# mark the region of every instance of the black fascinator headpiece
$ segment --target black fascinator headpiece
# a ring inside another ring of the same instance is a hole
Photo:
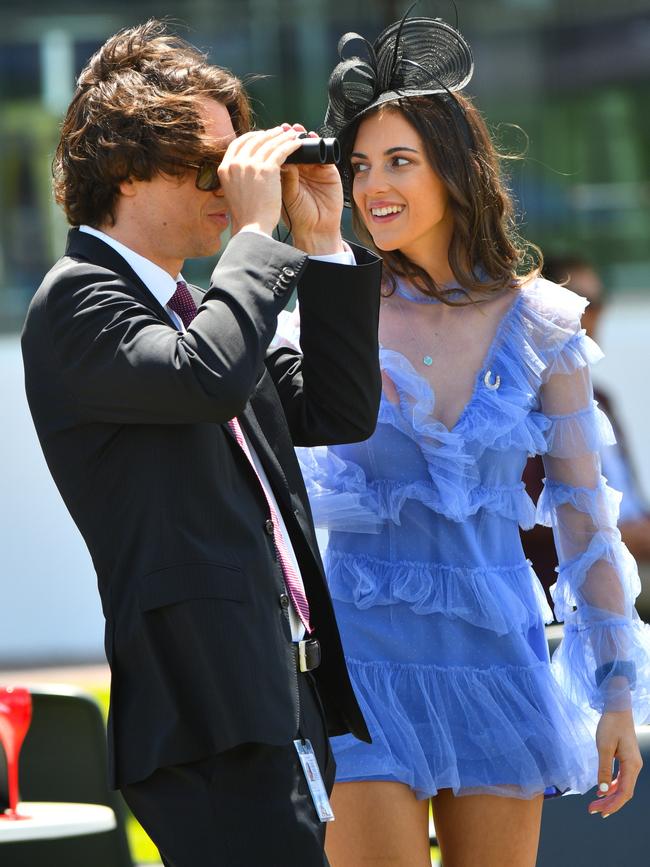
[[[463,112],[451,93],[465,87],[472,77],[474,65],[471,49],[459,31],[439,18],[408,17],[410,10],[404,18],[385,29],[372,44],[355,32],[345,33],[339,42],[338,50],[341,60],[334,69],[329,80],[328,107],[323,128],[324,135],[342,138],[352,123],[368,112],[384,103],[404,97],[443,94],[457,110]],[[346,205],[350,203],[350,180],[345,166],[341,165]],[[360,43],[364,56],[357,55],[346,57],[352,43]]]

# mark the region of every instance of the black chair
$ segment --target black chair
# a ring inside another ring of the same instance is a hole
[[[1,844],[0,849],[0,864],[4,867],[134,867],[125,832],[126,807],[120,795],[108,788],[105,727],[99,706],[91,696],[75,688],[64,686],[41,686],[31,689],[33,705],[32,723],[22,748],[20,759],[20,794],[23,801],[91,803],[107,805],[115,812],[117,827],[111,831],[68,838]]]
[[[599,816],[590,816],[587,811],[587,805],[596,798],[595,791],[583,796],[569,796],[549,800],[544,804],[541,835],[537,867],[575,867],[603,865],[634,867],[643,867],[650,862],[650,825],[648,809],[650,804],[650,725],[636,729],[645,766],[638,779],[634,798],[624,806],[620,812],[604,820]]]

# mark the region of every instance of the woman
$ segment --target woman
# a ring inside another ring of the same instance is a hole
[[[543,796],[601,786],[589,811],[609,816],[630,797],[641,763],[633,725],[650,717],[649,635],[632,608],[639,586],[634,565],[616,531],[617,496],[599,475],[598,446],[612,431],[593,402],[588,365],[599,353],[579,326],[584,300],[540,277],[514,233],[510,200],[499,178],[498,159],[480,115],[459,93],[473,72],[470,50],[458,32],[438,20],[408,19],[385,30],[364,59],[344,59],[331,76],[327,129],[341,138],[345,159],[342,172],[360,235],[383,254],[385,266],[380,332],[384,392],[376,431],[367,443],[300,451],[316,521],[330,531],[325,561],[352,679],[373,739],[371,746],[347,736],[333,741],[338,770],[333,802],[336,821],[327,832],[331,867],[387,864],[414,867],[429,865],[428,806],[430,799],[445,867],[526,867],[535,863]],[[562,563],[554,596],[556,615],[565,622],[565,638],[550,666],[543,623],[551,617],[539,584],[523,554],[517,527],[533,525],[536,512],[520,481],[528,453],[544,453],[547,480],[536,520],[553,524]],[[612,781],[612,757],[620,761],[620,775]]]

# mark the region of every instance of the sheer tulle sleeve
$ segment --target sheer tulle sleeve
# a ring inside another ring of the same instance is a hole
[[[368,487],[364,471],[359,465],[338,455],[333,447],[320,446],[309,448],[297,448],[296,452],[306,487],[316,528],[338,531],[365,533],[379,533],[384,526],[376,493]],[[278,327],[270,348],[270,352],[279,347],[288,347],[300,351],[300,314],[298,302],[293,311],[282,311],[278,318]]]
[[[297,448],[296,452],[310,501],[315,526],[330,531],[339,531],[361,533],[380,533],[384,525],[376,493],[367,485],[365,473],[359,465],[336,454],[335,447]]]
[[[557,619],[565,623],[564,639],[552,658],[555,675],[571,699],[578,704],[588,704],[599,712],[633,707],[637,724],[650,719],[650,628],[640,621],[633,604],[641,589],[636,564],[621,539],[617,524],[621,495],[609,487],[601,472],[599,448],[615,441],[610,423],[594,401],[589,368],[579,359],[587,357],[587,339],[576,318],[575,331],[548,366],[540,393],[541,409],[551,423],[546,433],[548,450],[544,457],[546,480],[538,505],[537,522],[552,527],[558,554],[558,579],[551,591]]]

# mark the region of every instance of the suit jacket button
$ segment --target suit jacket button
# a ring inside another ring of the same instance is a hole
[[[273,522],[271,519],[267,519],[264,524],[264,528],[266,532],[269,536],[273,536],[274,534],[274,527]]]
[[[287,610],[289,607],[290,602],[289,598],[287,594],[284,593],[280,595],[279,599],[280,605],[283,610]]]

